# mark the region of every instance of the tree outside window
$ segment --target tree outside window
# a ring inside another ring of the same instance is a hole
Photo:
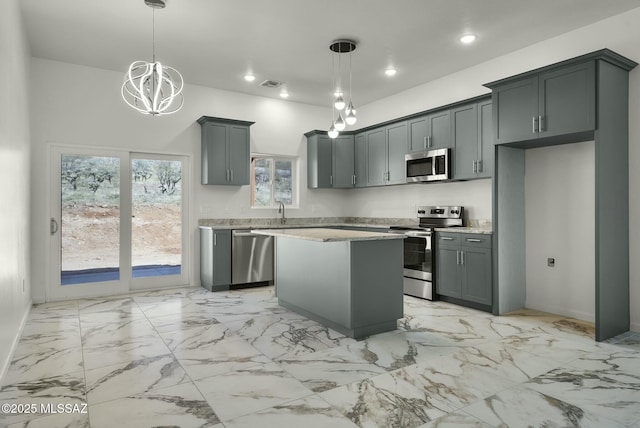
[[[296,204],[295,198],[297,181],[296,171],[297,159],[293,158],[266,156],[256,156],[252,157],[251,165],[252,207],[275,207],[277,202],[281,202],[288,207]]]

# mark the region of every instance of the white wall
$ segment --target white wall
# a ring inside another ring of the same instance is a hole
[[[593,232],[595,225],[595,142],[585,142],[559,146],[532,149],[525,151],[525,201],[527,266],[526,271],[526,307],[574,317],[593,322],[595,317],[595,236]],[[547,267],[548,257],[555,258],[555,267]]]
[[[366,126],[489,92],[481,85],[486,83],[604,48],[608,48],[640,63],[640,28],[637,24],[640,20],[640,7],[633,10],[497,58],[370,104],[358,108],[359,121],[358,126]],[[636,221],[640,216],[640,136],[640,123],[637,119],[640,115],[640,66],[630,72],[629,117],[630,213],[630,294],[631,328],[635,331],[640,331],[640,265],[632,262],[640,259],[640,222]],[[399,199],[412,197],[412,190],[402,188],[397,195]],[[452,194],[452,198],[464,198],[464,189],[458,194]]]
[[[491,193],[492,179],[480,179],[471,181],[443,183],[414,184],[357,189],[349,191],[350,213],[355,216],[370,217],[416,218],[417,205],[463,205],[465,209],[465,219],[488,220],[492,219]]]
[[[18,0],[5,0],[0,2],[0,180],[2,184],[2,198],[0,209],[0,385],[23,322],[31,303],[29,268],[29,200],[30,178],[29,162],[30,150],[29,121],[29,86],[28,82],[30,54],[19,11]]]
[[[199,272],[196,232],[198,218],[259,217],[276,217],[276,210],[255,210],[250,208],[250,186],[205,186],[200,184],[200,127],[195,120],[204,115],[257,122],[251,128],[251,150],[255,152],[300,156],[300,209],[287,209],[287,216],[344,216],[343,191],[309,191],[306,187],[306,140],[302,133],[325,126],[328,113],[324,108],[189,85],[185,86],[185,107],[174,115],[155,118],[139,114],[125,104],[120,96],[120,87],[124,74],[110,71],[33,58],[31,78],[33,99],[32,135],[34,148],[32,159],[33,176],[32,197],[33,210],[32,229],[32,256],[31,265],[34,286],[33,295],[34,301],[44,301],[47,253],[49,246],[48,222],[49,216],[49,157],[51,144],[77,145],[124,149],[134,151],[183,154],[191,158],[192,184],[191,203],[190,227],[192,242],[192,272]],[[198,276],[193,275],[192,282],[197,284]]]

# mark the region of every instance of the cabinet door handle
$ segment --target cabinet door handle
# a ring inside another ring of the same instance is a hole
[[[333,177],[331,174],[330,179],[330,184],[332,187],[333,183]]]
[[[355,185],[356,185],[356,177],[355,173],[352,177],[352,184]]]
[[[230,181],[233,181],[233,170],[230,170]]]
[[[466,241],[469,242],[482,242],[482,240],[481,239],[471,238],[467,238]]]
[[[456,264],[459,265],[460,263],[460,251],[457,250],[456,253]]]
[[[424,142],[424,147],[426,150],[427,146],[427,136],[426,136],[423,138]]]
[[[543,120],[544,119],[542,115],[541,114],[538,118],[538,132],[542,132],[544,131],[544,127]]]
[[[476,163],[476,173],[478,173],[482,172],[483,168],[482,167],[482,160],[477,160]]]
[[[430,134],[428,137],[428,146],[429,148],[432,147],[432,137]]]
[[[475,159],[473,162],[473,173],[477,173],[477,162]]]
[[[454,238],[448,237],[440,237],[441,240],[452,241],[453,239]]]
[[[461,260],[460,264],[463,265],[464,265],[464,251],[460,251],[460,260]]]
[[[213,245],[216,246],[217,246],[217,235],[215,232],[213,235]]]
[[[532,131],[533,133],[537,133],[537,121],[535,116],[533,116],[532,119]]]

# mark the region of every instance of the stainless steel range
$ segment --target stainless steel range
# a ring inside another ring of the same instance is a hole
[[[390,233],[404,233],[407,237],[404,241],[404,294],[431,300],[433,299],[434,291],[433,279],[435,278],[433,268],[435,264],[433,251],[435,239],[433,232],[434,228],[463,226],[464,207],[460,206],[419,206],[416,213],[420,224],[416,227],[390,227]]]

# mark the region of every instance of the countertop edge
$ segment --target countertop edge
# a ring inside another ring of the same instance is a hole
[[[251,230],[253,234],[313,241],[320,242],[334,242],[357,241],[380,240],[405,239],[405,235],[393,234],[378,232],[356,231],[340,229],[333,229],[329,227],[316,227],[317,228],[261,229],[255,229]],[[328,236],[317,236],[325,232]],[[298,233],[287,233],[287,231],[295,231]]]

